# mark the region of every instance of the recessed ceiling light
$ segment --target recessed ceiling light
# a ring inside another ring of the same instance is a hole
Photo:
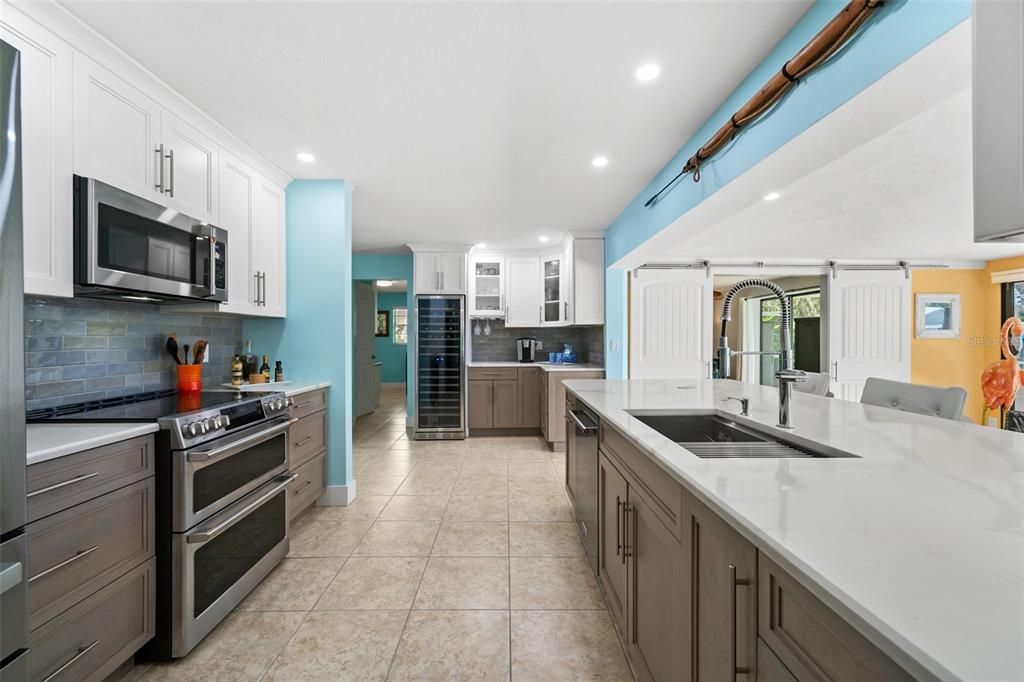
[[[304,163],[311,163],[315,161],[314,155],[308,152],[300,152],[295,156],[298,160]]]
[[[375,284],[379,287],[389,287],[393,285],[393,281],[389,280],[377,280]]]
[[[545,235],[543,235],[539,237],[539,241],[543,243],[545,243],[549,241],[549,237]]]
[[[649,63],[643,65],[636,70],[635,75],[638,80],[643,81],[650,81],[656,79],[660,74],[660,66],[655,63]]]
[[[774,201],[781,197],[780,193],[776,192],[771,192],[763,196],[763,200],[768,201]]]
[[[592,165],[597,168],[602,168],[608,165],[608,158],[602,155],[598,155],[592,159]]]

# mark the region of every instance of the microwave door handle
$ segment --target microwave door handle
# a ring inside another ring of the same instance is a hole
[[[209,230],[208,240],[209,252],[208,292],[209,297],[215,297],[217,292],[216,281],[216,237],[212,225]],[[172,188],[173,186],[173,159],[172,161]],[[173,198],[173,190],[171,195]]]
[[[276,477],[273,481],[278,484],[271,489],[229,516],[221,522],[211,526],[201,527],[194,532],[186,535],[185,539],[187,544],[204,543],[210,541],[261,506],[290,485],[292,481],[298,478],[298,474],[289,473]]]

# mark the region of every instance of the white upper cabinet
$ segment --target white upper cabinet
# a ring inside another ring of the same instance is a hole
[[[567,323],[569,303],[567,298],[566,255],[563,251],[556,254],[541,257],[541,292],[542,296],[541,319],[541,326],[560,326]]]
[[[253,283],[258,285],[256,314],[273,317],[285,317],[286,310],[285,241],[285,195],[279,187],[259,177],[254,189],[252,208],[253,222],[251,248],[252,267],[254,271]]]
[[[571,254],[572,300],[570,324],[579,325],[603,325],[605,320],[604,303],[605,270],[604,263],[604,239],[582,238],[573,241]]]
[[[217,209],[218,159],[218,147],[213,140],[167,111],[161,111],[161,143],[163,147],[163,184],[164,202],[170,207],[195,218],[219,225]]]
[[[504,317],[506,302],[506,285],[505,258],[498,256],[474,256],[469,259],[469,316],[474,317]]]
[[[65,42],[18,12],[10,11],[0,16],[0,38],[20,51],[22,124],[21,130],[24,236],[24,264],[25,292],[29,294],[68,297],[73,296],[72,151],[72,116],[71,95],[73,66],[71,49]]]
[[[160,137],[160,109],[155,102],[112,73],[81,54],[74,55],[74,169],[77,174],[102,181],[150,200],[159,201],[166,183],[166,171],[160,173],[165,161],[161,154]]]
[[[540,256],[507,256],[505,260],[506,268],[506,302],[505,327],[536,327],[540,326],[541,308],[541,299]]]
[[[414,257],[414,277],[416,294],[466,294],[466,254],[462,253],[440,252],[415,252]]]
[[[228,279],[229,301],[221,307],[224,311],[241,314],[253,314],[256,307],[256,286],[251,255],[254,188],[257,182],[255,171],[230,154],[224,153],[220,157],[219,190],[220,219],[217,225],[228,232],[229,256]]]

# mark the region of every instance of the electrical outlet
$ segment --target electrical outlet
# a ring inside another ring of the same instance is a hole
[[[536,343],[536,349],[538,350],[542,350],[543,348],[543,342],[538,340]]]
[[[619,344],[617,340],[615,339],[609,339],[609,349],[612,351],[618,351],[619,349]]]

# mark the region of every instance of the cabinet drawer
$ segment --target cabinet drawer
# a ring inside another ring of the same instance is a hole
[[[292,472],[298,476],[289,486],[288,490],[289,520],[293,519],[323,494],[325,489],[326,473],[326,452],[321,452]]]
[[[763,639],[757,638],[757,663],[756,682],[763,682],[799,682],[765,643]]]
[[[319,411],[325,410],[327,406],[327,389],[325,388],[294,395],[293,398],[295,403],[290,409],[290,416],[293,418],[302,418]]]
[[[155,600],[155,559],[150,559],[33,633],[29,654],[30,681],[37,682],[48,680],[55,682],[85,681],[90,682],[102,680],[132,655],[155,634],[154,608]]]
[[[475,381],[512,380],[516,380],[518,376],[518,368],[514,367],[469,367],[469,381]]]
[[[600,449],[620,466],[630,479],[630,484],[643,488],[651,500],[653,510],[672,531],[678,540],[682,538],[683,498],[681,485],[676,481],[645,454],[640,451],[615,430],[602,423],[600,427]]]
[[[910,681],[912,677],[788,574],[763,554],[758,555],[758,634],[778,657],[795,678],[802,681],[857,682],[865,680]]]
[[[27,528],[29,599],[32,629],[37,628],[154,554],[154,478],[149,478],[33,523]]]
[[[154,475],[154,436],[148,435],[38,463],[27,467],[27,510],[29,523],[124,486]]]
[[[322,411],[303,418],[290,426],[289,431],[290,446],[289,453],[289,466],[293,470],[307,461],[314,455],[326,449],[326,427],[327,413]]]

